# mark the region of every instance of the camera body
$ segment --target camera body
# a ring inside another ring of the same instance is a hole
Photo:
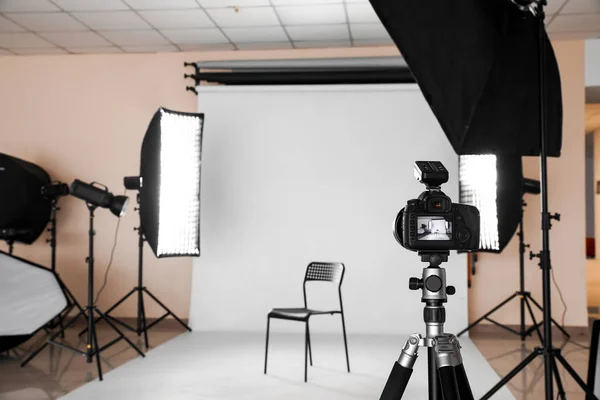
[[[448,172],[440,161],[417,161],[415,165],[415,175],[418,180],[426,185],[427,189],[416,199],[409,200],[405,208],[400,211],[395,220],[394,233],[396,240],[405,248],[412,251],[435,252],[453,250],[466,251],[479,249],[479,241],[480,219],[478,209],[474,206],[452,203],[451,199],[441,191],[441,185],[448,181]]]

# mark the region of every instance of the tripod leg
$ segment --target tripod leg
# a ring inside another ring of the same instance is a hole
[[[146,322],[145,307],[144,301],[143,298],[143,294],[144,293],[140,292],[141,308],[141,316],[140,314],[141,322],[141,327],[143,331],[144,335],[144,339],[146,350],[149,350],[148,330]]]
[[[529,303],[529,301],[526,301],[526,303],[530,316],[532,320],[533,324],[532,328],[534,328],[538,335],[540,341],[543,345],[543,338],[536,319],[531,306]]]
[[[483,316],[471,324],[466,328],[458,333],[456,336],[460,336],[474,327],[487,318],[492,314],[502,307],[518,295],[519,294],[515,293],[509,297],[495,307]]]
[[[505,385],[515,376],[536,358],[540,354],[537,350],[533,352],[504,377],[504,378],[484,395],[480,400],[487,400],[491,398],[497,391]]]
[[[112,329],[118,333],[141,357],[145,357],[144,353],[129,339],[124,335],[122,331],[118,329],[116,325],[112,322],[110,318],[106,318],[99,310],[95,309],[96,313],[108,323]]]
[[[402,397],[408,384],[415,363],[418,355],[418,350],[421,340],[421,336],[413,333],[405,344],[398,360],[394,365],[380,397],[380,400],[400,400]]]
[[[559,371],[557,367],[556,361],[553,357],[551,361],[552,362],[552,366],[557,386],[557,397],[562,400],[566,400],[566,396]]]
[[[144,292],[145,292],[157,303],[166,311],[172,315],[182,326],[190,332],[192,332],[192,329],[186,324],[177,316],[161,302],[148,290],[145,288],[143,288]]]
[[[558,360],[581,388],[587,395],[589,399],[598,400],[598,397],[591,391],[583,380],[560,353],[555,353],[554,358]]]
[[[101,382],[103,379],[99,349],[98,341],[97,336],[96,325],[94,320],[93,318],[91,319],[92,323],[92,329],[93,347],[94,345],[93,351],[95,351],[95,354],[96,360],[99,379]]]
[[[570,334],[556,321],[552,318],[551,317],[551,322],[561,331],[566,338],[570,338]],[[529,297],[531,300],[536,306],[540,311],[544,311],[543,310],[542,306],[532,297],[530,295]]]
[[[461,363],[455,367],[455,372],[457,380],[460,397],[461,400],[474,400],[474,398],[470,384],[463,364]]]
[[[438,369],[441,387],[443,395],[443,400],[462,400],[459,394],[456,372],[455,374],[455,368],[451,366],[445,366]]]
[[[436,353],[434,349],[430,347],[428,350],[428,388],[429,400],[442,400],[443,398],[440,379],[437,367],[437,357]]]

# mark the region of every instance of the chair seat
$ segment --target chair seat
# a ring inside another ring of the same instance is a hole
[[[332,314],[339,313],[339,311],[329,311],[315,310],[304,308],[274,308],[269,312],[268,317],[273,318],[290,320],[303,321],[307,321],[311,315]]]

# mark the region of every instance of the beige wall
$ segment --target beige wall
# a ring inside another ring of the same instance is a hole
[[[122,176],[138,173],[141,141],[153,112],[160,106],[183,111],[196,111],[197,97],[184,89],[192,81],[183,79],[183,74],[192,72],[183,68],[183,61],[226,59],[322,57],[397,55],[395,47],[374,48],[275,51],[147,54],[143,55],[11,56],[0,57],[0,151],[34,162],[47,170],[53,178],[69,182],[76,178],[104,183],[114,192],[122,192]],[[87,209],[82,201],[65,197],[61,202],[62,210],[59,216],[58,270],[78,299],[86,299]],[[157,260],[146,245],[145,258],[145,284],[180,316],[187,317],[189,310],[191,272],[191,258],[178,258]],[[137,240],[133,228],[137,222],[137,215],[130,211],[122,220],[114,261],[107,288],[99,302],[100,308],[105,309],[134,286],[137,274]],[[96,280],[99,287],[108,260],[117,219],[106,210],[98,210],[96,224]],[[50,252],[42,237],[32,246],[16,245],[15,254],[48,265]],[[128,301],[114,315],[121,316],[135,316],[135,301]],[[149,303],[147,316],[159,316],[160,310]]]
[[[587,326],[586,301],[585,215],[585,184],[584,67],[584,41],[555,42],[554,46],[561,71],[564,115],[562,157],[549,160],[549,173],[550,211],[562,214],[561,222],[554,222],[551,234],[552,263],[555,275],[568,307],[565,322],[567,326]],[[518,289],[518,241],[515,236],[501,255],[482,254],[470,293],[469,312],[472,321]],[[527,206],[525,217],[526,242],[531,243],[531,250],[538,252],[541,246],[540,223],[540,196],[526,195]],[[541,302],[541,272],[536,261],[526,261],[526,288]],[[519,320],[518,301],[515,300],[495,314],[494,319],[504,323],[517,324]],[[524,176],[539,179],[539,163],[536,157],[525,157],[524,162]],[[553,286],[552,297],[554,318],[560,320],[563,310],[558,291]]]

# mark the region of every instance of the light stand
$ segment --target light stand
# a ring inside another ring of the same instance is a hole
[[[538,323],[533,312],[531,303],[541,311],[543,312],[543,307],[532,297],[531,292],[525,290],[525,275],[524,271],[525,263],[525,252],[529,245],[524,243],[524,222],[523,224],[524,207],[528,204],[522,200],[521,207],[519,230],[517,234],[519,238],[519,290],[507,298],[456,335],[459,337],[476,326],[484,320],[488,321],[516,335],[520,336],[522,341],[525,341],[526,337],[531,335],[533,331],[536,331],[541,343],[543,340],[539,327],[543,325],[543,321]],[[519,332],[505,325],[494,320],[489,317],[512,300],[518,298],[520,302],[520,319]],[[553,319],[551,320],[567,339],[570,336],[564,328]],[[525,307],[533,323],[531,327],[527,328],[526,323]]]
[[[170,315],[187,330],[191,332],[193,330],[186,324],[143,285],[143,250],[145,239],[140,219],[140,226],[134,229],[138,234],[138,284],[128,293],[107,310],[106,316],[127,329],[135,333],[139,336],[144,335],[145,348],[149,349],[148,330]],[[109,315],[113,311],[135,293],[137,296],[137,305],[136,328],[135,328]],[[163,315],[149,324],[147,324],[147,319],[145,311],[144,296],[144,292],[153,300],[166,312]],[[140,200],[138,192],[137,199],[138,206]],[[139,212],[139,206],[134,209]]]
[[[86,259],[88,266],[88,304],[60,330],[52,335],[43,345],[32,353],[21,365],[23,367],[50,344],[72,351],[86,358],[87,363],[92,363],[95,356],[99,379],[102,382],[103,378],[100,361],[100,353],[123,339],[141,356],[146,357],[114,324],[111,320],[98,310],[94,303],[94,238],[95,234],[94,227],[94,212],[97,206],[87,202],[89,213],[89,253]],[[82,316],[87,319],[87,342],[85,352],[55,340],[60,334],[64,335],[64,331],[76,322]],[[108,343],[101,347],[98,344],[96,325],[96,321],[94,314],[98,315],[99,319],[104,319],[108,324],[119,336]]]
[[[561,399],[567,399],[557,365],[557,360],[561,364],[588,396],[588,399],[598,399],[573,368],[562,355],[559,349],[554,347],[552,341],[551,292],[551,275],[550,240],[551,219],[556,219],[558,215],[551,215],[548,210],[547,129],[546,123],[545,68],[544,23],[545,15],[544,8],[546,0],[538,0],[536,16],[538,20],[538,57],[539,67],[540,137],[541,152],[540,157],[541,183],[542,233],[542,251],[532,256],[539,257],[542,271],[543,309],[543,337],[542,346],[537,348],[510,372],[496,385],[480,399],[487,400],[535,359],[539,356],[544,356],[545,400],[554,400],[553,375],[556,379],[558,395]],[[528,2],[526,11],[531,9],[535,2]]]
[[[60,209],[57,204],[58,202],[58,197],[52,197],[51,202],[51,209],[50,228],[48,228],[48,232],[50,232],[50,238],[45,240],[51,246],[51,270],[54,274],[67,300],[67,307],[52,321],[48,324],[48,328],[52,329],[58,326],[63,327],[64,320],[73,309],[76,308],[83,313],[83,309],[79,303],[62,280],[56,270],[57,223],[57,213]]]

